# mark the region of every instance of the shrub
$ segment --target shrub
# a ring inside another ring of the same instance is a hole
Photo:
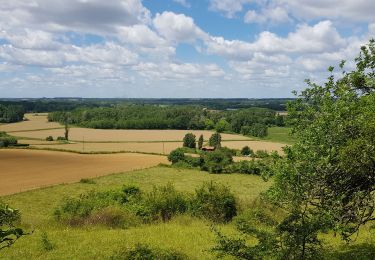
[[[195,135],[191,133],[187,133],[183,139],[183,147],[194,148],[196,148],[196,137]]]
[[[244,161],[236,162],[231,164],[227,167],[225,168],[225,172],[230,173],[237,173],[248,174],[261,175],[263,170],[263,164],[264,163],[253,160],[251,161]]]
[[[127,228],[140,225],[143,222],[133,213],[128,210],[118,206],[108,206],[110,207],[103,208],[92,212],[89,217],[85,218],[82,224],[87,225],[102,225],[113,228]]]
[[[241,155],[248,156],[254,153],[252,149],[248,146],[244,146],[241,151]]]
[[[178,162],[179,161],[183,161],[185,157],[184,152],[182,150],[178,149],[172,151],[171,152],[168,156],[168,160],[174,164]]]
[[[233,162],[233,159],[231,153],[224,149],[222,149],[211,152],[208,152],[203,155],[202,158],[203,163],[201,167],[202,170],[207,171],[211,173],[219,173],[223,172],[224,168],[229,165]]]
[[[189,259],[185,255],[178,252],[172,250],[160,249],[152,248],[146,245],[137,244],[135,247],[116,254],[109,259],[114,260],[126,259],[129,260],[180,260]]]
[[[17,139],[14,137],[10,136],[3,132],[0,136],[0,147],[4,147],[13,146],[17,145]]]
[[[219,222],[221,223],[230,221],[237,213],[237,206],[235,198],[233,194],[231,193],[229,188],[223,185],[212,182],[208,183],[204,183],[200,188],[195,191],[195,195],[191,203],[191,210],[193,215],[200,216],[204,217],[215,222]]]
[[[46,136],[46,141],[53,141],[54,140],[52,136],[48,136],[47,138]]]
[[[80,181],[80,183],[87,184],[96,184],[96,182],[94,180],[85,178],[82,178]]]
[[[145,195],[144,204],[150,213],[150,217],[154,220],[160,219],[165,222],[171,219],[174,215],[181,214],[186,212],[188,207],[188,202],[186,197],[181,193],[175,190],[174,186],[171,184],[167,184],[166,186],[156,187],[153,188],[153,191]]]
[[[256,157],[259,158],[265,158],[269,157],[269,153],[267,151],[263,150],[257,150],[255,154]]]
[[[51,251],[51,250],[55,249],[55,245],[52,243],[48,237],[46,232],[43,232],[41,235],[41,241],[43,249],[47,251]]]

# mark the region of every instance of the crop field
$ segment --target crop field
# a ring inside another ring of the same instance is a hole
[[[260,150],[264,150],[268,152],[276,151],[280,153],[282,152],[282,148],[286,145],[282,143],[271,142],[265,141],[224,141],[223,140],[222,145],[223,146],[234,149],[240,149],[245,146],[249,146],[252,150],[256,151]]]
[[[9,124],[1,124],[0,127],[0,131],[10,132],[9,133],[17,131],[26,131],[42,129],[46,129],[63,128],[59,123],[52,122],[48,122],[47,118],[47,114],[41,114],[25,114],[25,117],[27,120],[20,122]]]
[[[17,149],[11,150],[0,150],[0,163],[1,167],[0,178],[0,195],[10,194],[49,185],[79,181],[82,178],[90,178],[116,172],[128,171],[136,169],[146,168],[157,165],[160,163],[167,163],[166,157],[154,155],[134,154],[117,154],[85,155],[61,152],[26,150],[21,150]]]
[[[198,137],[202,134],[206,140],[212,135],[213,131],[199,130],[114,130],[100,129],[78,128],[73,127],[70,129],[69,136],[71,141],[76,141],[105,142],[111,142],[148,141],[181,141],[186,133],[190,132],[194,134]],[[48,136],[53,136],[55,139],[59,136],[64,136],[64,129],[54,129],[50,130],[46,130],[21,132],[12,132],[12,135],[22,137],[31,138],[44,139]],[[245,136],[230,134],[222,134],[222,140],[250,140],[250,138]]]

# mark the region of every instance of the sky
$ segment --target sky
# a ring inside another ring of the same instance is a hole
[[[360,46],[366,44],[370,38],[375,37],[375,0],[369,0],[106,0],[0,0],[0,98],[74,97],[101,98],[277,98],[292,97],[292,90],[301,91],[306,87],[305,78],[322,84],[329,75],[326,68],[338,65],[341,60],[347,60],[345,70],[354,68],[353,58],[358,54]]]

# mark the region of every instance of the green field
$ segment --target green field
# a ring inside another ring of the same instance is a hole
[[[162,185],[172,182],[178,191],[192,192],[205,181],[214,181],[228,185],[236,195],[241,207],[240,212],[247,207],[251,207],[251,203],[258,197],[259,193],[267,189],[270,183],[263,181],[259,176],[231,174],[214,175],[194,170],[183,170],[166,167],[156,167],[150,169],[106,176],[95,179],[95,184],[86,184],[80,183],[60,185],[17,194],[1,198],[5,202],[22,211],[22,225],[29,231],[33,230],[32,234],[17,241],[12,247],[0,251],[0,259],[107,259],[112,255],[117,252],[133,246],[138,243],[146,244],[157,248],[172,249],[182,253],[193,259],[217,259],[210,250],[215,243],[215,236],[211,230],[212,222],[184,215],[177,217],[166,223],[152,224],[146,224],[126,229],[112,229],[102,226],[75,228],[56,222],[53,217],[53,211],[61,202],[64,197],[71,196],[75,197],[92,190],[100,191],[118,188],[125,184],[134,184],[145,190],[151,190],[154,185]],[[374,248],[374,230],[366,226],[361,232],[357,240],[358,246],[348,253],[353,254],[361,245],[365,250],[360,249],[360,254],[370,253]],[[325,235],[329,244],[333,246],[331,258],[338,259],[339,251],[346,256],[345,250],[352,250],[331,235]],[[45,231],[50,242],[54,245],[54,249],[48,251],[43,247],[42,235]],[[232,223],[218,226],[226,233],[235,233]],[[365,240],[369,244],[363,244]]]
[[[269,128],[268,129],[268,136],[260,140],[267,140],[269,141],[283,143],[288,144],[292,144],[295,142],[295,138],[294,137],[290,135],[291,128],[285,127],[271,127]]]

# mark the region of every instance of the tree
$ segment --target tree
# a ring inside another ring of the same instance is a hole
[[[183,139],[183,147],[194,148],[196,148],[196,137],[195,135],[191,133],[187,133]]]
[[[64,123],[64,134],[65,140],[67,140],[68,142],[69,138],[69,121],[70,119],[68,114],[65,114]]]
[[[185,159],[185,155],[183,151],[181,149],[177,149],[172,151],[171,152],[168,156],[168,160],[174,164],[180,161],[183,161]]]
[[[303,259],[316,252],[316,247],[319,243],[317,233],[331,228],[342,235],[342,239],[349,240],[351,235],[358,232],[360,226],[375,219],[374,215],[375,203],[375,106],[375,41],[371,40],[368,45],[361,48],[360,54],[356,59],[356,70],[349,72],[342,71],[342,77],[336,80],[332,74],[324,85],[320,86],[307,80],[308,88],[301,93],[296,100],[288,105],[289,120],[293,128],[293,132],[298,139],[297,143],[285,150],[286,157],[278,160],[274,169],[275,176],[273,185],[268,192],[268,198],[288,212],[288,216],[279,226],[280,237],[289,253]],[[345,62],[341,62],[340,67],[343,70]],[[329,71],[333,72],[334,68],[330,66]]]
[[[241,151],[241,154],[247,156],[252,155],[250,154],[254,154],[253,153],[252,149],[248,146],[244,146]]]
[[[221,147],[221,137],[220,133],[214,133],[209,139],[209,145],[215,147],[216,149]]]
[[[199,139],[198,140],[198,149],[201,150],[202,149],[204,140],[203,135],[200,135]]]
[[[272,187],[262,197],[280,208],[285,217],[270,227],[270,233],[242,225],[238,228],[241,232],[255,236],[258,240],[257,246],[247,246],[243,240],[232,239],[219,235],[219,246],[215,249],[224,254],[252,259],[264,258],[277,256],[282,259],[313,259],[320,258],[322,244],[318,237],[319,233],[331,230],[340,234],[342,239],[350,241],[351,236],[357,232],[362,225],[375,220],[375,109],[375,40],[371,39],[367,46],[363,46],[359,55],[356,59],[356,69],[351,72],[342,71],[346,62],[339,63],[343,75],[337,80],[333,75],[334,67],[329,67],[331,75],[322,87],[307,80],[308,88],[301,93],[297,99],[288,104],[288,121],[297,139],[296,143],[284,149],[285,157],[275,157],[270,167],[274,175]]]
[[[231,127],[231,125],[224,119],[222,119],[218,121],[215,126],[216,131],[220,133],[222,132],[229,131]]]
[[[20,228],[15,227],[15,223],[20,220],[20,215],[18,210],[10,208],[8,205],[2,204],[0,201],[0,250],[6,247],[8,247],[12,245],[16,240],[25,235],[26,235],[24,231]]]

